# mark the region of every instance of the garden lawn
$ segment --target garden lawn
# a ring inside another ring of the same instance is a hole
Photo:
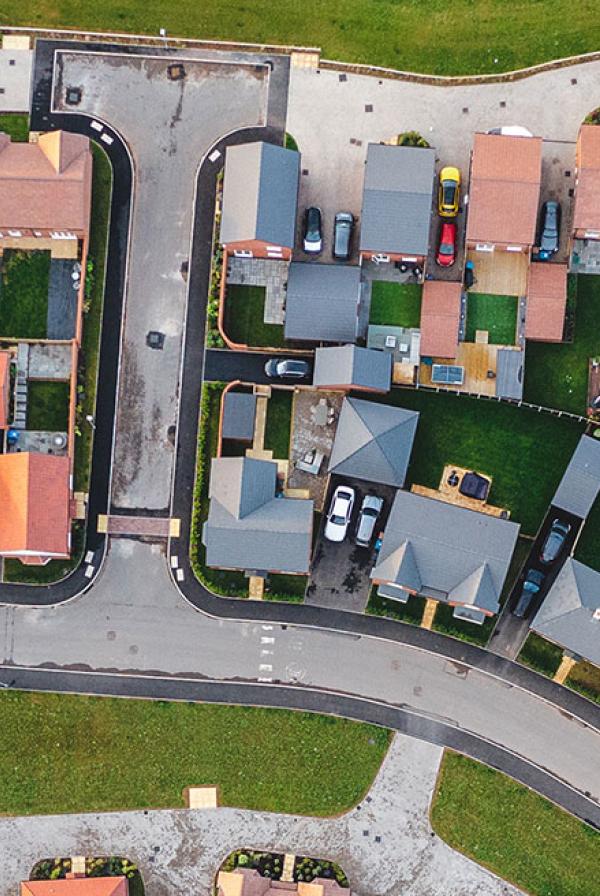
[[[546,640],[534,632],[530,632],[521,651],[518,656],[518,661],[549,677],[553,677],[561,662],[563,653],[560,647]]]
[[[588,662],[579,662],[574,666],[567,679],[566,684],[573,689],[578,691],[596,702],[600,702],[600,669]]]
[[[418,328],[420,324],[421,300],[422,287],[417,284],[402,284],[386,281],[372,281],[372,288],[369,324],[396,326],[410,328]]]
[[[408,474],[409,484],[417,483],[437,489],[445,464],[450,463],[476,470],[493,478],[489,503],[510,509],[512,519],[521,524],[523,534],[533,535],[537,532],[552,497],[583,431],[583,426],[564,418],[559,418],[503,403],[490,402],[454,393],[436,393],[406,389],[394,389],[387,398],[390,403],[419,411],[420,416]]]
[[[0,287],[0,336],[4,337],[33,339],[46,337],[50,262],[50,252],[42,251],[26,251],[8,250],[4,252],[2,263],[2,275]]]
[[[68,428],[69,396],[69,383],[52,381],[29,381],[28,388],[27,413],[27,429],[34,430],[55,432],[66,432]]]
[[[0,116],[0,131],[7,133],[14,142],[27,142],[29,134],[29,119],[26,114],[16,113],[2,113]]]
[[[600,834],[548,801],[502,774],[474,761],[453,753],[445,753],[431,812],[432,825],[437,834],[453,847],[534,896],[590,896],[600,860]]]
[[[93,0],[62,0],[33,0],[20,6],[6,0],[0,0],[0,19],[15,25],[59,26],[95,30],[125,31],[157,35],[162,26],[172,35],[210,39],[322,46],[324,57],[441,74],[456,74],[506,71],[563,56],[597,50],[597,36],[593,27],[597,13],[597,0],[544,0],[542,16],[537,0],[487,0],[474,6],[472,0],[454,0],[451,11],[444,0],[399,3],[394,0],[380,0],[376,4],[358,0],[332,0],[328,4],[317,0],[282,0],[274,6],[269,0],[240,4],[234,0],[216,0],[209,4],[186,0],[173,4],[163,0],[141,5],[138,0],[107,0],[100,4]]]
[[[243,345],[269,347],[284,347],[284,329],[282,325],[264,324],[265,288],[257,286],[235,285],[229,285],[226,290],[225,305],[225,332],[232,341]]]
[[[575,325],[573,343],[564,344],[528,342],[526,350],[524,397],[526,401],[573,412],[582,415],[586,413],[588,376],[588,360],[592,357],[600,357],[600,278],[596,275],[577,275],[576,282]]]
[[[518,302],[517,297],[476,293],[468,292],[467,304],[466,341],[474,342],[476,330],[487,330],[489,334],[488,343],[496,345],[514,345],[516,341],[516,333]]]
[[[271,396],[268,400],[264,448],[273,451],[274,459],[287,459],[289,455],[289,450],[292,406],[293,392],[273,389]]]
[[[367,615],[372,615],[390,618],[399,621],[413,624],[420,625],[422,619],[425,606],[425,598],[418,596],[411,596],[406,603],[385,598],[377,594],[377,587],[372,587],[366,609]]]
[[[387,730],[329,717],[280,710],[1,691],[0,696],[0,814],[17,814],[120,810],[183,806],[182,791],[188,785],[218,785],[222,804],[247,808],[328,816],[345,811],[359,801],[374,779],[391,739]]]

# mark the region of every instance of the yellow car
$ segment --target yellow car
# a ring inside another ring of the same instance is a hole
[[[440,216],[449,218],[454,217],[458,214],[460,197],[460,170],[454,167],[445,167],[440,171],[439,182],[439,187],[438,210]]]

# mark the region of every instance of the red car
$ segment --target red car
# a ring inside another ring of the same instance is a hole
[[[442,225],[439,246],[436,261],[441,266],[448,267],[454,265],[456,254],[456,224],[452,222],[444,222]]]

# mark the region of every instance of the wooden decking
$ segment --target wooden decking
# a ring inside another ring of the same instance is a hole
[[[460,342],[458,348],[456,358],[452,363],[464,368],[464,380],[462,384],[444,384],[442,388],[452,391],[489,395],[495,395],[496,385],[497,354],[500,346],[479,342]],[[423,385],[438,386],[442,384],[432,383],[432,365],[421,364],[419,370],[419,382]],[[448,359],[434,359],[433,363],[448,364]],[[488,376],[488,372],[494,373],[492,377]]]
[[[461,494],[457,485],[452,486],[447,482],[453,472],[458,478],[459,482],[469,470],[452,464],[446,464],[437,490],[418,485],[413,485],[410,491],[416,494],[438,500],[495,517],[509,518],[510,514],[508,510],[488,504],[487,502],[474,499]],[[487,477],[490,481],[491,488],[492,477]],[[488,476],[484,473],[480,475]]]
[[[522,296],[526,294],[529,263],[529,258],[527,254],[502,251],[486,252],[478,252],[471,250],[467,252],[467,259],[474,263],[476,282],[472,288],[472,292],[496,295]]]

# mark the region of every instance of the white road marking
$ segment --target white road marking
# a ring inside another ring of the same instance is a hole
[[[257,681],[259,682],[266,683],[272,683],[272,678],[270,677],[258,677]]]
[[[264,625],[264,624],[261,626],[263,630],[268,631],[274,630],[272,625]]]
[[[264,672],[269,672],[273,670],[273,668],[272,664],[261,663],[259,666],[259,671]]]
[[[178,560],[178,556],[176,555],[171,555],[170,561],[172,569],[176,569],[179,565]]]
[[[102,133],[100,139],[104,142],[109,145],[113,145],[112,144],[114,141],[112,137],[105,133]]]
[[[275,642],[275,638],[273,637],[262,636],[261,639],[261,643],[264,644],[272,644]]]
[[[98,132],[102,132],[103,130],[103,125],[100,123],[96,121],[92,121],[89,126]]]
[[[94,572],[94,566],[90,564],[86,566],[85,572],[84,574],[86,578],[90,579],[92,576]]]
[[[184,573],[183,569],[178,568],[176,574],[177,581],[181,582],[182,581],[184,580]]]
[[[86,554],[84,560],[86,564],[90,564],[93,560],[94,556],[94,552],[90,550],[86,552]]]
[[[208,157],[211,162],[215,162],[221,156],[221,152],[219,150],[215,149]]]
[[[263,649],[261,651],[261,656],[273,655],[274,651],[273,650]]]

